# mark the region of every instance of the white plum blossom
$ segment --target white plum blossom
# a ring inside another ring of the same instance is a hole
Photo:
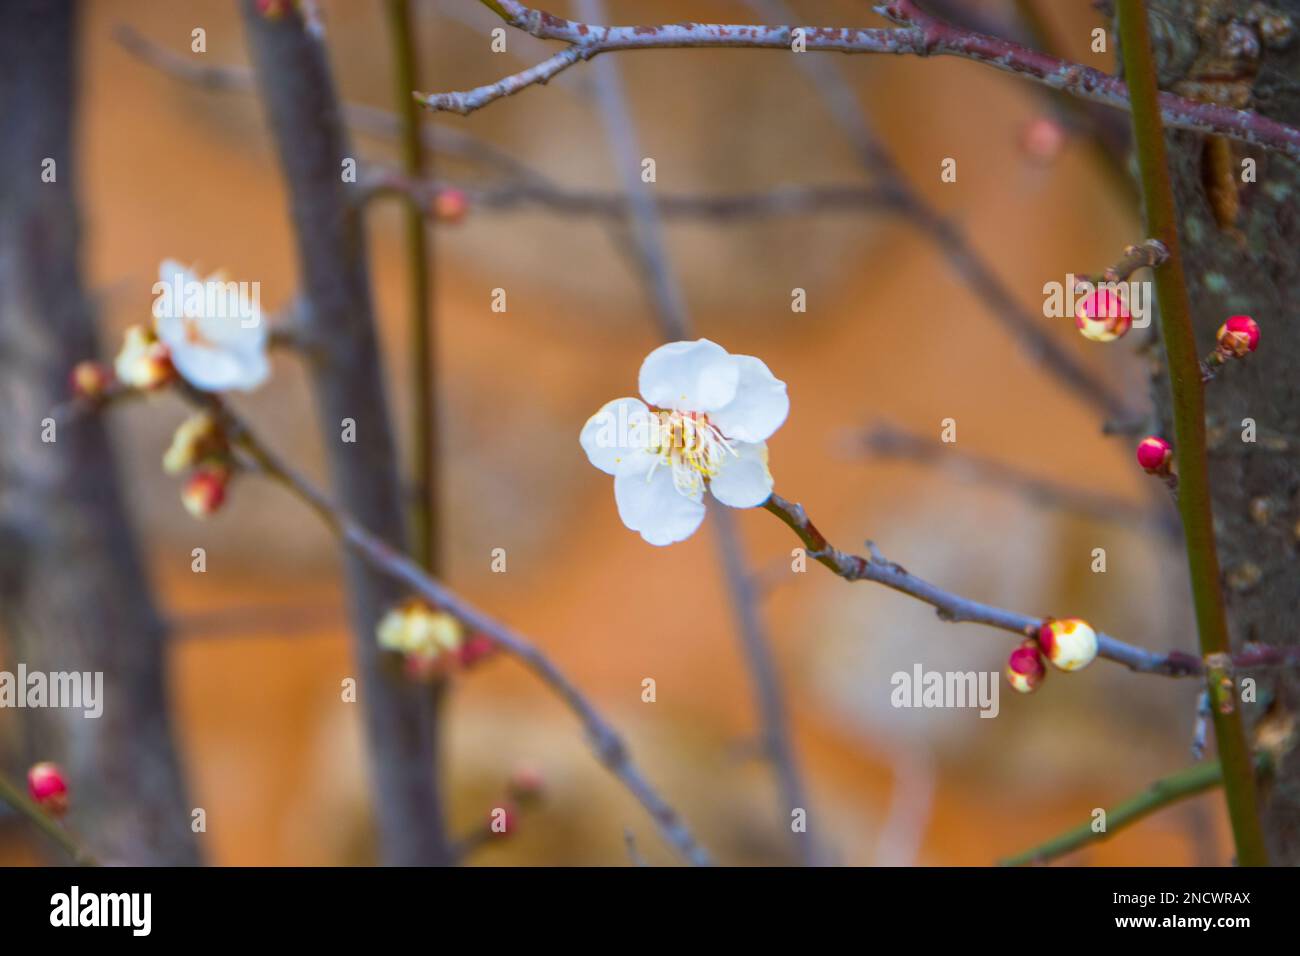
[[[168,348],[172,362],[179,375],[196,388],[212,392],[233,390],[250,391],[262,384],[269,374],[268,331],[260,313],[260,302],[248,294],[247,283],[228,282],[219,273],[202,280],[174,260],[166,260],[160,266],[160,280],[155,286],[154,318],[158,337]]]
[[[585,423],[579,439],[592,464],[614,477],[615,497],[621,521],[650,544],[662,546],[684,540],[693,534],[705,517],[704,490],[724,505],[743,509],[762,505],[772,493],[773,480],[768,468],[767,439],[784,423],[790,409],[786,388],[757,357],[731,354],[711,340],[674,342],[657,348],[643,361],[639,376],[641,399],[630,397],[610,401]]]

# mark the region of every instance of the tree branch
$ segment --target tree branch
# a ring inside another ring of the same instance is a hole
[[[910,0],[895,0],[875,7],[878,13],[900,24],[897,28],[808,27],[691,23],[644,26],[609,26],[573,21],[528,7],[514,0],[483,0],[509,24],[539,38],[562,41],[570,45],[536,66],[472,90],[444,93],[415,93],[417,100],[430,109],[467,114],[536,84],[543,84],[571,66],[607,52],[672,48],[743,48],[792,49],[795,29],[802,29],[807,52],[869,53],[925,56],[948,55],[972,60],[1084,99],[1127,110],[1129,91],[1121,79],[1092,68],[1052,57],[1005,40],[962,29],[925,13]],[[1253,112],[1194,101],[1168,93],[1161,93],[1158,100],[1166,126],[1228,137],[1284,153],[1300,160],[1300,131]]]
[[[1168,260],[1154,273],[1160,330],[1168,367],[1175,432],[1174,446],[1179,486],[1177,505],[1183,525],[1201,652],[1208,662],[1231,651],[1216,548],[1208,478],[1203,383],[1183,271],[1175,205],[1166,156],[1164,126],[1144,0],[1118,0],[1118,22],[1125,75],[1131,80],[1132,119],[1147,231],[1168,250]],[[1268,859],[1259,818],[1253,767],[1236,700],[1235,683],[1220,686],[1218,668],[1210,667],[1207,676],[1215,705],[1213,713],[1216,739],[1223,768],[1224,785],[1240,866],[1267,865]]]
[[[27,796],[18,785],[14,784],[6,775],[0,773],[0,799],[25,818],[69,855],[74,863],[81,866],[97,866],[98,862],[67,830]]]
[[[217,397],[182,388],[182,394],[193,404],[210,410],[221,424],[231,444],[245,453],[254,469],[277,482],[309,506],[341,541],[371,568],[460,620],[468,629],[484,635],[498,647],[514,657],[552,689],[583,725],[595,757],[628,789],[656,823],[665,840],[694,865],[710,865],[711,857],[697,842],[675,810],[659,794],[633,762],[625,742],[580,691],[539,648],[522,635],[488,616],[426,573],[416,563],[372,533],[264,445],[238,415]],[[373,633],[368,640],[377,648]]]

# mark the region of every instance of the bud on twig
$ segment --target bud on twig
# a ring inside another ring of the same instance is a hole
[[[1037,689],[1046,676],[1046,670],[1038,643],[1033,640],[1027,640],[1011,652],[1005,671],[1008,681],[1015,690],[1021,693],[1030,693]]]
[[[27,776],[29,793],[33,800],[53,816],[62,817],[68,809],[68,789],[61,768],[52,762],[40,762],[30,768]]]
[[[1068,672],[1082,669],[1095,659],[1098,649],[1097,633],[1086,622],[1077,618],[1057,620],[1049,618],[1044,621],[1039,630],[1038,643],[1047,659],[1059,669]]]

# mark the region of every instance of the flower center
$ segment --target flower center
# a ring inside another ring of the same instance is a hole
[[[650,451],[658,456],[650,474],[661,464],[670,468],[675,488],[684,495],[693,496],[703,491],[705,481],[716,476],[728,454],[739,455],[728,440],[704,413],[656,410],[657,424],[652,430]]]
[[[191,317],[186,317],[182,320],[185,337],[188,344],[198,347],[215,348],[215,343],[206,337],[200,328],[198,319]]]

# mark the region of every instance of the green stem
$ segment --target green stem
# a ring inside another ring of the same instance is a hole
[[[1133,127],[1148,234],[1164,243],[1170,254],[1166,263],[1154,271],[1161,335],[1171,383],[1175,457],[1179,481],[1178,505],[1183,527],[1202,656],[1229,653],[1230,645],[1213,529],[1207,465],[1203,388],[1178,235],[1177,214],[1169,172],[1144,0],[1118,0],[1118,16],[1121,51],[1129,92]],[[1239,865],[1267,865],[1267,854],[1258,815],[1252,763],[1239,712],[1228,699],[1226,706],[1214,707],[1214,723],[1226,794]]]
[[[436,575],[442,574],[439,546],[440,526],[438,456],[438,440],[434,390],[435,346],[430,308],[431,273],[429,241],[422,210],[409,200],[403,210],[407,252],[412,404],[411,467],[409,522],[412,530],[412,552],[419,564]],[[412,94],[418,87],[415,44],[410,8],[407,0],[390,0],[387,4],[395,58],[395,98],[401,122],[401,153],[404,172],[415,179],[424,175],[425,156],[420,133],[420,109]]]
[[[1045,863],[1088,844],[1102,841],[1160,809],[1213,788],[1222,783],[1221,763],[1216,760],[1197,764],[1155,781],[1145,791],[1106,811],[1104,831],[1094,831],[1092,821],[1084,823],[1018,855],[1002,860],[1001,866],[1018,866]]]
[[[96,861],[67,831],[64,827],[27,796],[24,792],[4,775],[0,773],[0,799],[26,818],[62,848],[78,865],[96,866]]]

